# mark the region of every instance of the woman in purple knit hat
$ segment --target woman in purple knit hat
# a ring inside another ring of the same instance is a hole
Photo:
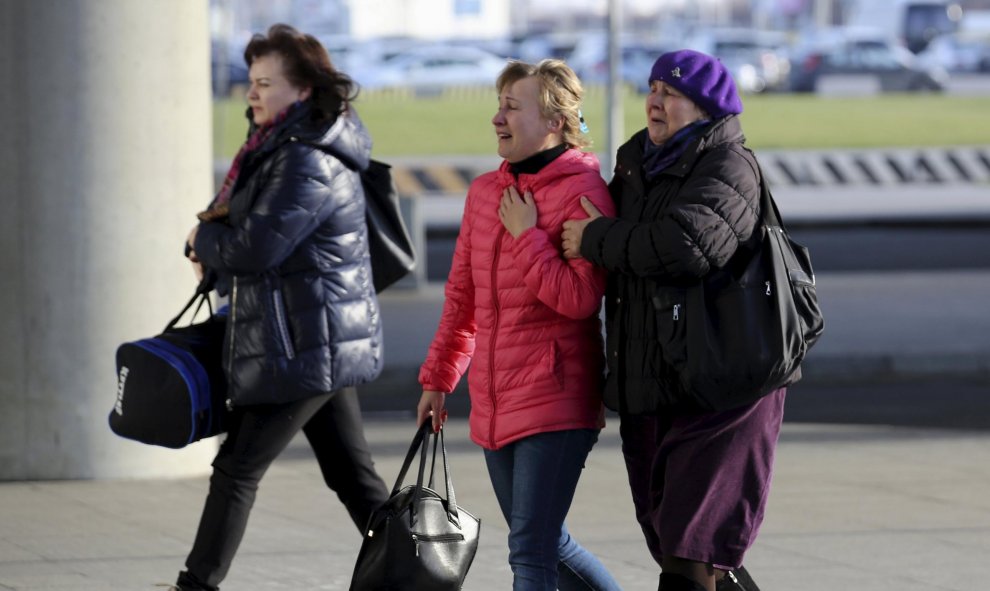
[[[564,254],[570,258],[582,257],[609,271],[606,310],[608,373],[604,404],[619,413],[622,447],[636,513],[652,555],[661,567],[659,590],[758,590],[742,565],[745,552],[753,544],[764,515],[787,388],[781,386],[752,403],[716,413],[698,408],[679,386],[676,370],[659,346],[682,310],[661,305],[658,294],[704,281],[714,281],[731,270],[736,253],[744,256],[762,240],[759,166],[745,145],[738,115],[744,110],[730,74],[716,57],[682,49],[659,56],[650,73],[650,91],[646,99],[646,126],[618,149],[610,191],[617,209],[617,217],[605,217],[589,203],[584,204],[590,218],[565,222],[563,236]]]

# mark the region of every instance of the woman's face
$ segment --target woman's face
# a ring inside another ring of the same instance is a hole
[[[705,118],[705,114],[696,104],[675,88],[661,81],[653,80],[650,86],[650,91],[646,98],[647,125],[649,137],[654,144],[661,145],[678,131],[691,123]]]
[[[299,88],[291,84],[283,72],[283,59],[277,54],[268,54],[254,58],[249,70],[249,79],[250,85],[246,95],[248,103],[251,109],[254,123],[260,126],[271,123],[277,114],[295,102],[307,99],[312,91],[308,88]]]
[[[506,85],[499,96],[499,108],[492,120],[498,140],[498,155],[511,163],[519,162],[539,152],[559,145],[562,141],[562,122],[558,120],[548,120],[542,116],[539,101],[539,82],[537,78],[530,76]]]

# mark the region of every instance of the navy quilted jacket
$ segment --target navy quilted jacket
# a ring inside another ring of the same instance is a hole
[[[290,116],[264,145],[245,159],[231,196],[228,222],[201,223],[193,248],[206,267],[217,270],[230,302],[223,360],[229,383],[228,406],[286,402],[374,380],[382,369],[383,355],[380,313],[372,279],[365,220],[365,203],[359,177],[332,154],[346,158],[362,169],[368,165],[372,141],[354,111],[342,112],[332,124],[319,127],[310,122],[305,107]]]
[[[685,286],[725,267],[740,247],[749,248],[761,237],[759,168],[754,156],[743,146],[744,138],[736,115],[718,120],[652,183],[643,178],[642,160],[646,129],[639,132],[618,150],[616,170],[609,187],[618,212],[615,218],[599,218],[587,226],[582,239],[581,255],[609,271],[606,295],[606,320],[608,373],[604,399],[608,408],[633,413],[651,412],[680,403],[674,368],[664,360],[658,344],[664,324],[658,321],[656,294],[664,286]]]

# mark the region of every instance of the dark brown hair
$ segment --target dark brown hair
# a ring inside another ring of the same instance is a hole
[[[285,76],[293,86],[313,89],[310,99],[313,109],[313,119],[317,121],[332,121],[357,95],[357,87],[350,77],[335,68],[326,49],[316,38],[285,24],[275,24],[268,29],[267,34],[254,34],[245,49],[244,59],[249,68],[254,60],[267,55],[276,54],[282,58]]]

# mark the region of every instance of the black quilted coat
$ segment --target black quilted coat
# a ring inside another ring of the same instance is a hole
[[[680,403],[674,370],[663,358],[658,343],[658,322],[653,297],[661,286],[685,286],[725,267],[740,247],[752,247],[762,231],[759,221],[760,184],[758,167],[753,154],[743,147],[744,138],[736,115],[716,120],[701,138],[687,148],[681,158],[648,183],[641,167],[647,130],[640,131],[618,149],[616,169],[609,188],[617,208],[617,218],[599,218],[587,226],[581,243],[581,255],[610,271],[606,296],[606,318],[608,373],[604,403],[611,409],[631,413],[648,413]]]
[[[365,221],[365,201],[357,173],[346,167],[332,152],[366,168],[370,156],[371,140],[354,111],[341,113],[334,123],[320,126],[310,122],[308,108],[295,111],[258,150],[246,157],[231,194],[229,221],[201,223],[193,248],[206,267],[216,270],[230,300],[223,362],[229,383],[228,406],[286,402],[373,380],[382,371],[383,355],[380,313],[372,280]]]

